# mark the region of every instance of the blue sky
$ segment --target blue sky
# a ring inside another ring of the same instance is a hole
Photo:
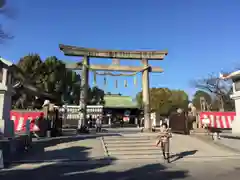
[[[208,73],[231,69],[239,66],[240,38],[240,0],[142,0],[123,0],[119,1],[107,0],[79,0],[57,1],[43,0],[39,1],[35,0],[24,0],[18,1],[10,0],[10,5],[17,10],[17,17],[13,20],[0,19],[5,29],[13,34],[15,38],[5,44],[0,46],[0,56],[14,62],[18,62],[19,58],[30,53],[39,53],[42,58],[55,55],[60,59],[73,62],[81,58],[65,57],[58,47],[59,43],[86,47],[99,48],[135,50],[135,49],[168,50],[169,52],[164,61],[152,61],[150,65],[160,66],[166,71],[161,74],[150,74],[151,82],[150,87],[167,87],[175,89],[183,89],[191,95],[195,90],[190,84],[191,80],[199,78],[206,77]],[[113,93],[120,93],[133,96],[141,89],[140,73],[139,75],[137,88],[133,83],[133,78],[127,78],[128,83],[128,87],[124,88],[124,78],[118,78],[119,86],[116,90],[114,83],[116,78],[112,77],[107,78],[108,82],[107,86],[103,86],[103,77],[98,77],[97,81],[100,88]],[[91,62],[98,64],[110,64],[112,60],[106,59],[91,59]],[[128,65],[140,65],[140,61],[121,61],[121,64]],[[92,73],[89,81],[92,86]]]

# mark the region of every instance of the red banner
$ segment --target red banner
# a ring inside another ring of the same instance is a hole
[[[200,123],[202,127],[204,125],[204,121],[209,121],[209,123],[208,127],[224,129],[228,129],[232,128],[232,121],[234,120],[236,113],[237,112],[202,112],[198,115],[200,115]]]
[[[29,120],[30,120],[30,130],[31,132],[36,131],[40,131],[39,121],[43,120],[43,112],[41,111],[22,111],[12,110],[10,113],[10,117],[14,122],[14,128],[15,132],[21,132],[26,131],[26,121]]]

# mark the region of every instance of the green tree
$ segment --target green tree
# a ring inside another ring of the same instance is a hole
[[[105,103],[104,98],[104,94],[105,94],[103,90],[98,88],[99,87],[94,86],[96,87],[90,88],[89,87],[88,96],[88,104],[93,105],[104,105]]]
[[[170,111],[175,108],[182,108],[186,109],[186,108],[188,104],[188,98],[187,94],[183,91],[179,90],[171,90],[167,88],[151,88],[150,91],[150,99],[151,105],[150,103],[151,110],[156,111],[162,114],[168,114],[169,112]],[[138,102],[139,106],[142,106],[143,105],[142,96],[142,92],[139,92],[136,96],[136,101]]]
[[[186,92],[182,90],[171,90],[172,95],[171,96],[168,102],[171,104],[168,106],[179,108],[186,110],[187,110],[189,101],[188,96]]]
[[[169,104],[170,97],[172,96],[172,91],[167,88],[151,88],[150,91],[150,102],[151,102],[150,106],[152,110],[162,113],[166,113],[167,112],[169,107],[166,105]]]
[[[40,91],[42,90],[34,89],[37,84],[37,80],[39,77],[39,68],[42,67],[42,62],[40,56],[36,54],[30,54],[26,56],[22,58],[21,58],[17,65],[19,71],[15,71],[14,74],[15,81],[21,81],[22,86],[25,86],[25,88],[19,88],[16,90],[16,94],[13,97],[13,103],[19,105],[21,104],[25,106],[23,107],[26,108],[31,102],[35,97],[36,94],[40,94]],[[30,94],[29,92],[29,88],[31,92]]]
[[[19,62],[17,64],[18,68],[20,69],[26,74],[28,79],[34,82],[35,82],[39,75],[40,71],[39,71],[43,64],[41,59],[39,55],[37,54],[30,54],[26,56],[25,56],[19,60]]]
[[[138,92],[135,99],[136,99],[136,101],[139,107],[142,108],[143,106],[142,92],[143,91],[139,92]]]
[[[211,94],[216,98],[216,102],[215,105],[218,105],[218,109],[221,111],[232,109],[234,108],[234,105],[232,99],[231,100],[230,95],[232,92],[232,84],[231,80],[225,81],[221,79],[216,75],[215,74],[211,74],[206,78],[196,80],[192,82],[193,86],[200,90],[206,91],[207,92]]]
[[[38,86],[41,87],[45,91],[51,94],[55,94],[56,97],[58,97],[58,101],[61,101],[62,99],[62,95],[66,93],[66,91],[69,91],[69,89],[67,89],[69,85],[69,83],[71,87],[72,79],[72,71],[67,71],[65,67],[65,65],[62,61],[58,60],[55,56],[53,56],[46,58],[46,59],[42,65],[42,67],[39,67],[39,69],[40,73],[38,73],[39,77]]]
[[[66,68],[64,63],[56,58],[55,56],[48,57],[45,61],[42,61],[40,56],[37,54],[30,54],[20,59],[17,65],[18,68],[21,72],[19,76],[19,70],[14,76],[16,80],[24,82],[25,87],[18,89],[16,94],[14,95],[13,99],[15,103],[18,101],[22,102],[27,106],[35,101],[35,96],[39,96],[40,100],[38,101],[42,103],[47,98],[46,94],[52,95],[53,99],[51,99],[53,103],[61,103],[65,102],[69,104],[79,104],[80,92],[80,83],[81,79],[79,74]],[[96,87],[92,87],[94,88],[89,88],[89,97],[88,104],[104,104],[104,91]],[[28,89],[31,91],[26,91],[26,84]],[[24,74],[24,76],[21,75]]]
[[[210,94],[204,91],[200,90],[197,90],[199,91],[195,91],[197,92],[195,93],[192,101],[197,110],[201,110],[200,98],[203,97],[204,97],[208,105],[212,104],[212,98]]]

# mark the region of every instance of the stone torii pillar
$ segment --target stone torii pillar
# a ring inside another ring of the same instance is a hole
[[[146,66],[146,68],[142,73],[142,91],[143,99],[144,115],[144,130],[149,131],[151,131],[152,127],[152,124],[150,116],[150,97],[149,80],[149,68],[147,68],[148,66],[148,60],[146,59],[142,59],[142,63],[145,68]]]
[[[86,114],[88,95],[88,91],[89,85],[88,87],[89,71],[88,67],[89,65],[89,58],[88,56],[84,56],[82,61],[83,63],[82,69],[81,82],[80,99],[79,105],[80,107],[80,118],[78,124],[78,130],[80,130],[81,132],[81,128],[86,125]]]

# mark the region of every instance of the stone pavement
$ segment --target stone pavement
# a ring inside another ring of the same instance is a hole
[[[235,151],[240,153],[240,139],[225,138],[221,138],[221,139],[216,141],[216,143],[222,145],[231,149],[235,150]]]
[[[194,157],[199,158],[212,158],[210,159],[217,158],[230,158],[228,157],[236,158],[240,158],[240,153],[235,152],[227,149],[224,149],[214,145],[215,144],[208,143],[199,139],[190,136],[180,135],[176,134],[175,136],[174,134],[171,143],[172,147],[171,149],[173,154],[184,152],[194,152],[196,153],[192,154]]]
[[[32,162],[35,163],[45,162],[82,161],[99,160],[104,161],[109,159],[109,157],[116,160],[145,159],[151,159],[153,160],[161,158],[161,153],[159,148],[155,147],[156,135],[158,134],[137,133],[131,134],[127,133],[118,134],[102,133],[98,135],[84,135],[64,137],[45,139],[34,142],[33,148],[24,156],[17,160],[15,164]],[[208,161],[228,159],[240,159],[240,152],[232,151],[229,149],[225,149],[190,136],[174,134],[170,144],[171,148],[172,161]],[[103,141],[101,136],[104,136],[105,142],[105,146]],[[123,139],[128,139],[127,142]]]
[[[8,180],[25,179],[30,179],[39,180],[44,178],[46,180],[58,179],[65,180],[74,180],[85,179],[90,180],[102,178],[106,179],[123,180],[132,180],[136,179],[143,180],[149,178],[152,180],[172,180],[176,179],[185,180],[200,180],[204,179],[209,180],[238,180],[240,175],[240,162],[236,160],[224,160],[220,163],[212,162],[201,162],[197,163],[191,162],[184,162],[178,161],[174,163],[168,164],[160,162],[137,162],[133,161],[129,162],[110,162],[106,164],[74,164],[70,162],[67,164],[56,163],[52,163],[38,164],[34,166],[31,164],[27,164],[17,167],[8,170],[0,171],[0,179]]]
[[[233,151],[229,149],[219,147],[212,143],[208,143],[206,142],[190,136],[175,134],[173,134],[173,138],[171,139],[170,146],[171,146],[170,150],[172,157],[172,161],[177,161],[175,160],[182,161],[209,161],[227,159],[240,159],[240,153]],[[161,158],[160,148],[155,147],[156,138],[156,134],[139,133],[141,134],[125,134],[121,136],[109,137],[105,137],[103,138],[105,146],[109,156],[118,159],[154,159]]]
[[[36,163],[38,162],[69,161],[87,161],[93,159],[100,159],[104,158],[104,149],[102,148],[102,144],[98,136],[84,135],[86,136],[76,136],[64,137],[44,139],[40,140],[34,141],[32,149],[30,149],[30,151],[26,153],[26,155],[16,161],[15,163],[23,163],[32,162]]]
[[[166,163],[161,157],[153,159],[117,159],[106,157],[101,139],[101,137],[90,135],[53,138],[42,140],[35,142],[32,152],[30,150],[29,154],[21,159],[24,163],[19,163],[10,168],[0,171],[0,179],[8,180],[23,179],[44,179],[48,180],[56,179],[67,180],[84,179],[109,178],[119,180],[123,180],[146,179],[146,178],[167,180],[174,179],[198,180],[203,179],[212,180],[216,179],[221,180],[238,180],[240,175],[240,166],[239,155],[237,152],[222,148],[198,139],[189,136],[174,134],[171,142],[173,158],[170,164]],[[146,139],[147,136],[152,137],[152,142],[148,144],[154,143],[154,138],[155,134],[145,134],[137,134],[137,136],[141,136]],[[136,134],[120,134],[123,136],[136,136]],[[106,139],[107,134],[102,134]],[[122,145],[119,143],[120,151]],[[139,149],[140,152],[144,150]]]
[[[210,144],[214,144],[222,148],[223,149],[231,150],[232,151],[236,153],[240,153],[240,139],[236,138],[232,138],[226,137],[227,138],[220,136],[222,137],[218,140],[212,140],[212,137],[207,135],[192,135],[195,137]]]

